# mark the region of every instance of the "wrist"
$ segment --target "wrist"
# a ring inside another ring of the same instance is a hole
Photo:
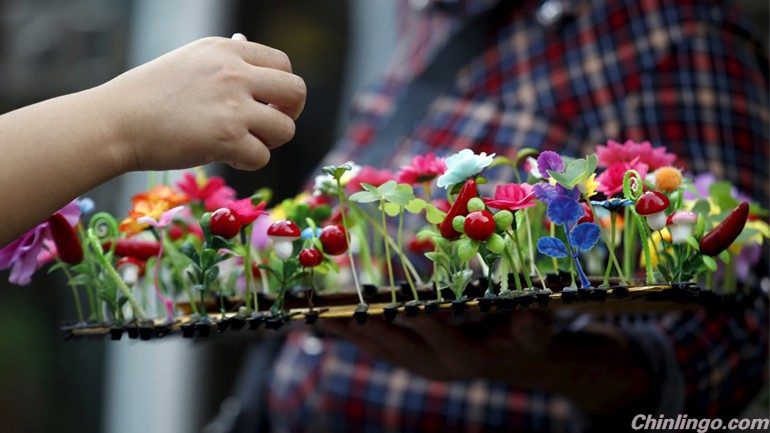
[[[98,151],[102,156],[100,163],[108,170],[110,178],[132,171],[139,170],[133,145],[130,139],[126,125],[127,114],[118,102],[121,98],[112,94],[109,83],[104,84],[81,92],[88,107],[93,114],[93,127],[96,128],[99,139],[94,142],[98,147]]]

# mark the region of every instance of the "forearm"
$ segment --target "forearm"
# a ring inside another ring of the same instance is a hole
[[[101,183],[124,172],[127,166],[115,124],[115,115],[101,105],[99,93],[103,89],[97,88],[56,98],[13,111],[0,116],[0,182],[0,219],[4,222],[0,227],[0,244],[4,245],[23,233],[30,227],[45,219],[74,198]]]

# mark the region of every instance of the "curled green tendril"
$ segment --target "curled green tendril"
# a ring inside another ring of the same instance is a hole
[[[641,196],[643,191],[642,184],[642,179],[640,174],[635,170],[631,169],[626,172],[624,176],[623,183],[623,188],[624,198],[629,199],[634,201],[638,200]],[[631,181],[632,176],[636,179],[638,183],[638,187],[635,192],[632,188]]]
[[[102,241],[110,240],[119,237],[119,227],[117,222],[113,216],[105,212],[99,212],[92,216],[89,222],[88,229],[93,230],[95,235]]]

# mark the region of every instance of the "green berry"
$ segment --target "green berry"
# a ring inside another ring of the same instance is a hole
[[[452,225],[454,229],[455,230],[460,233],[464,233],[464,230],[465,216],[459,215],[455,217],[454,217],[452,221]]]
[[[468,239],[464,239],[457,242],[460,242],[458,246],[457,251],[458,258],[462,261],[468,261],[475,256],[478,250],[478,243],[472,241]]]
[[[494,215],[495,223],[497,230],[504,230],[511,226],[513,222],[513,215],[510,211],[506,210],[501,210]]]
[[[471,212],[479,210],[484,210],[486,207],[482,199],[478,198],[479,197],[474,197],[469,200],[467,204],[467,208],[469,212]]]
[[[486,240],[486,246],[489,251],[495,254],[502,254],[504,250],[505,246],[505,242],[502,236],[496,233],[491,235],[489,239]]]

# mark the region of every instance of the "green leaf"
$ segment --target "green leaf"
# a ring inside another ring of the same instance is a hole
[[[566,189],[572,189],[575,185],[583,180],[586,170],[586,161],[583,159],[576,159],[567,165],[563,173],[556,172],[552,170],[547,170],[548,174]]]
[[[720,209],[723,212],[734,208],[738,206],[739,202],[733,197],[732,193],[733,187],[731,183],[727,181],[720,181],[712,183],[709,187],[709,193],[712,199]]]
[[[224,249],[228,249],[230,248],[230,244],[228,240],[220,236],[213,236],[210,247],[215,250]]]
[[[214,266],[206,272],[205,277],[204,275],[205,280],[204,285],[209,285],[216,280],[219,274],[220,270],[219,266]]]
[[[713,258],[709,256],[704,255],[700,257],[702,258],[703,263],[709,271],[713,272],[717,271],[718,265],[717,267],[717,262]]]
[[[360,185],[363,189],[364,191],[368,191],[373,193],[375,194],[379,194],[379,192],[380,192],[378,188],[370,184],[362,182]]]
[[[762,217],[765,217],[769,215],[769,213],[767,209],[763,208],[757,203],[750,203],[749,207],[750,209],[750,214]]]
[[[598,158],[595,154],[591,154],[586,157],[586,167],[584,173],[583,180],[587,179],[595,172],[598,162]]]
[[[436,207],[431,204],[426,204],[426,218],[429,223],[434,224],[439,224],[443,221],[447,214],[440,210]]]
[[[368,191],[360,191],[353,194],[348,199],[353,202],[363,203],[367,203],[376,202],[380,200],[380,196],[378,194]]]
[[[284,261],[283,269],[284,281],[286,281],[296,272],[299,267],[298,260],[293,258]]]
[[[67,265],[66,264],[62,262],[56,262],[56,263],[49,267],[47,271],[48,275],[56,270],[63,268]]]
[[[515,168],[518,167],[522,160],[528,157],[537,155],[541,152],[539,150],[532,148],[525,147],[519,150],[516,154],[513,167]]]
[[[76,276],[75,276],[68,281],[68,284],[71,286],[83,285],[83,286],[91,284],[94,281],[92,277],[88,275],[80,274]]]
[[[503,165],[505,165],[516,168],[516,162],[504,156],[496,156],[488,167],[489,169]]]
[[[709,200],[702,199],[698,199],[700,200],[696,200],[692,208],[692,212],[696,213],[697,214],[708,215],[710,212],[710,205],[708,201]]]
[[[310,212],[310,217],[316,224],[320,224],[331,216],[331,207],[327,205],[320,205],[313,208]]]
[[[407,212],[414,214],[418,214],[422,212],[425,208],[427,203],[425,200],[418,198],[414,198],[404,207]]]
[[[213,263],[218,254],[216,249],[208,248],[204,248],[201,253],[201,266],[203,269],[207,269],[212,266]]]
[[[339,273],[339,268],[337,264],[336,264],[334,260],[324,260],[321,265],[319,265],[320,268],[325,269],[327,273],[331,272],[337,274]]]
[[[457,255],[460,260],[464,262],[469,261],[477,253],[479,245],[478,243],[466,238],[462,238],[457,241]]]
[[[381,195],[383,197],[388,194],[396,190],[397,182],[394,180],[390,180],[380,185],[377,189]]]
[[[393,217],[397,216],[400,214],[402,207],[394,203],[387,203],[387,202],[383,204],[383,209],[382,209],[388,216]]]
[[[440,253],[436,252],[427,252],[423,255],[427,258],[432,261],[437,261],[435,260],[439,259]]]
[[[697,240],[694,236],[690,235],[688,235],[685,239],[688,245],[692,248],[697,251],[699,250],[699,244]]]
[[[399,205],[400,206],[406,206],[415,198],[413,190],[411,186],[407,184],[399,184],[393,190],[383,194],[384,199],[388,201]]]
[[[722,262],[726,263],[724,264],[729,264],[731,260],[731,255],[729,251],[727,250],[723,250],[718,256]]]
[[[382,199],[379,194],[373,193],[366,191],[362,191],[355,193],[348,197],[349,202],[355,202],[363,204],[367,203],[371,203],[380,202]]]

